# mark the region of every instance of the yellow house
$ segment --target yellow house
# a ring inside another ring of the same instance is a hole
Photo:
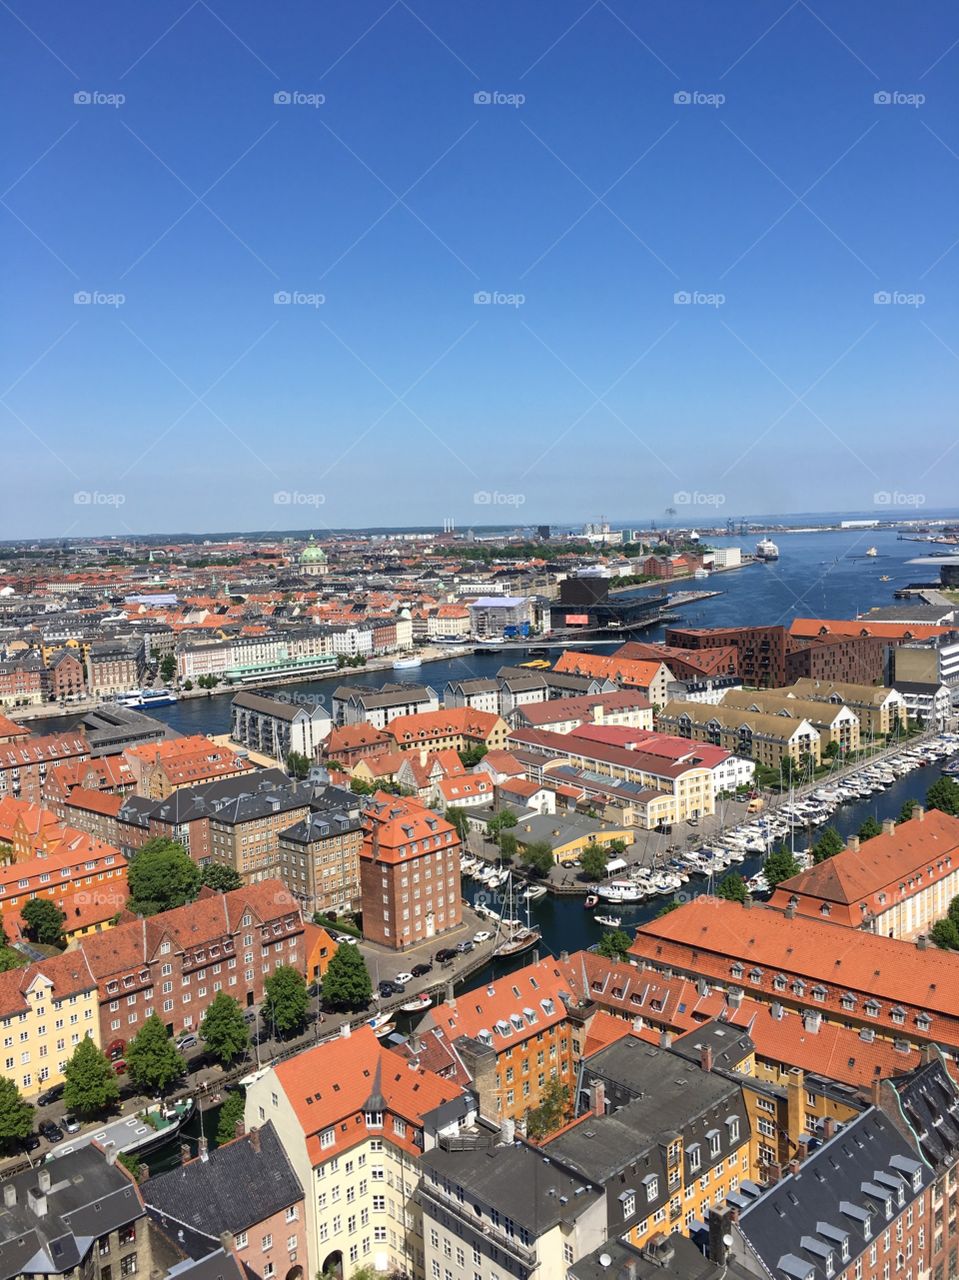
[[[21,969],[10,970],[0,974],[0,1026],[2,1074],[10,1078],[27,1098],[63,1081],[66,1064],[82,1038],[89,1037],[100,1047],[97,985],[81,952],[71,951],[49,957]]]
[[[624,826],[600,826],[595,820],[576,815],[544,814],[521,819],[516,827],[510,829],[520,849],[539,843],[549,843],[557,863],[566,864],[580,857],[584,849],[591,844],[606,846],[616,840],[629,844],[633,842],[632,830]]]

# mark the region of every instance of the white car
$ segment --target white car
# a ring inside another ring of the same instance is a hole
[[[395,985],[399,985],[404,986],[413,981],[413,974],[406,972],[396,975],[392,980]]]
[[[473,940],[474,944],[480,944],[489,941],[492,935],[487,931],[480,931],[474,935]]]

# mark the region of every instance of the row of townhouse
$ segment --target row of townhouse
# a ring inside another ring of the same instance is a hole
[[[61,734],[19,736],[11,741],[0,744],[0,797],[9,796],[39,803],[43,798],[43,790],[47,775],[54,767],[66,761],[87,761],[90,756],[90,747],[83,732],[73,732]]]
[[[787,758],[798,764],[808,756],[816,766],[820,765],[823,742],[819,730],[808,720],[781,714],[768,713],[728,704],[729,693],[721,704],[713,705],[692,701],[676,700],[668,702],[656,718],[658,728],[686,739],[721,747],[734,754],[746,757],[767,768],[778,768]]]

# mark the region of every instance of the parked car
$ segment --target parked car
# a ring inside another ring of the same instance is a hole
[[[454,959],[456,954],[456,950],[451,948],[440,948],[436,954],[436,961],[440,963],[445,963]]]
[[[40,1134],[50,1143],[56,1143],[62,1140],[64,1136],[64,1131],[55,1123],[49,1120],[41,1122],[38,1128]]]
[[[65,1086],[62,1082],[49,1088],[38,1095],[36,1101],[37,1105],[42,1107],[50,1104],[62,1098]]]
[[[31,1132],[20,1140],[20,1145],[25,1152],[32,1152],[41,1146],[41,1138],[39,1133],[35,1132]]]
[[[457,943],[455,950],[459,954],[464,954],[473,950],[474,944],[472,940],[465,940]]]
[[[125,1073],[127,1069],[127,1065],[125,1060],[121,1058],[113,1063],[113,1069],[116,1075],[119,1076]]]
[[[395,994],[395,986],[390,982],[385,980],[378,983],[378,993],[381,998],[388,998]]]
[[[62,1126],[68,1135],[78,1132],[81,1127],[80,1122],[75,1116],[67,1114],[63,1119]]]
[[[182,1052],[197,1047],[199,1043],[198,1035],[191,1033],[186,1033],[177,1040],[177,1048]]]
[[[472,940],[474,944],[480,944],[489,941],[492,936],[489,931],[482,930],[476,933]]]
[[[426,975],[431,972],[433,967],[431,963],[424,962],[413,966],[412,970],[411,970],[413,977],[421,977]]]
[[[392,980],[394,987],[400,986],[404,986],[413,980],[413,974],[408,972],[401,972]]]

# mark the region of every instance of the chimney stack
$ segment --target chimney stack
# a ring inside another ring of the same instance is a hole
[[[779,1182],[782,1176],[782,1166],[777,1162],[771,1162],[765,1166],[766,1180],[767,1184],[771,1185]]]
[[[823,1117],[822,1129],[823,1141],[828,1141],[835,1135],[836,1129],[836,1122],[834,1117],[830,1116]]]
[[[913,819],[920,821],[924,821],[925,809],[923,805],[916,805],[912,812]]]
[[[260,1154],[261,1148],[261,1142],[259,1128],[254,1126],[249,1133],[249,1140],[250,1146],[255,1154]]]
[[[796,916],[797,912],[795,902],[790,901],[784,913],[786,919],[793,920]]]
[[[896,826],[895,820],[891,819],[884,819],[882,823],[882,833],[885,835],[891,835],[895,832]]]
[[[860,845],[860,841],[858,835],[852,835],[847,838],[846,849],[855,852],[859,851]]]
[[[919,934],[916,939],[916,944],[918,949],[923,951],[929,949],[929,937],[925,934]]]
[[[713,1068],[713,1051],[711,1045],[702,1045],[700,1048],[700,1065],[702,1070],[707,1073],[711,1072]]]
[[[51,1176],[49,1168],[42,1165],[38,1172],[38,1184],[39,1190],[45,1194],[50,1191],[51,1183]]]
[[[600,1117],[606,1115],[606,1104],[605,1085],[601,1080],[596,1080],[591,1083],[589,1090],[590,1104],[591,1113],[595,1116]]]
[[[29,1206],[37,1218],[44,1218],[47,1214],[47,1197],[40,1189],[32,1187],[28,1189],[28,1202]]]
[[[220,1233],[220,1243],[224,1253],[229,1254],[233,1253],[235,1246],[235,1238],[232,1232],[227,1230]]]
[[[150,1179],[150,1167],[145,1163],[140,1163],[137,1169],[137,1181],[141,1185]]]
[[[198,1139],[199,1157],[202,1162],[207,1162],[208,1158],[208,1141],[203,1135]]]
[[[17,1191],[14,1182],[6,1182],[3,1189],[4,1195],[4,1203],[5,1207],[10,1208],[17,1204]]]
[[[187,1164],[191,1159],[191,1153],[189,1144],[182,1142],[180,1144],[180,1164]]]
[[[672,1033],[666,1029],[660,1030],[659,1041],[659,1047],[665,1049],[670,1049],[672,1042]]]
[[[794,1157],[788,1162],[787,1169],[789,1174],[793,1176],[797,1175],[799,1173],[801,1165],[801,1159]]]
[[[726,1205],[721,1208],[715,1207],[709,1212],[708,1254],[709,1260],[721,1268],[726,1265],[730,1249],[732,1228],[738,1216],[738,1211],[732,1206]]]
[[[880,1105],[882,1084],[881,1079],[873,1079],[870,1084],[870,1100],[872,1105],[878,1108]]]
[[[234,1128],[234,1136],[238,1139],[244,1137],[246,1132],[245,1122],[241,1119],[236,1122]]]

